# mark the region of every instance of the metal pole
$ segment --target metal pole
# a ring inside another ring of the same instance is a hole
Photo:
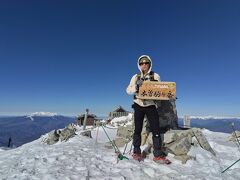
[[[108,139],[115,151],[116,152],[120,152],[120,151],[116,145],[110,138],[107,133],[103,125],[101,125]]]
[[[89,110],[90,109],[86,109],[86,111],[83,124],[83,130],[87,129],[86,128],[86,123]]]
[[[240,161],[240,159],[237,160],[237,161],[232,164],[223,171],[221,172],[224,173],[226,171],[238,162]]]
[[[118,158],[121,160],[126,159],[130,160],[125,156],[123,155],[117,146],[114,141],[111,140],[106,131],[103,125],[101,125],[107,137],[115,151],[116,154],[117,152],[118,156]]]

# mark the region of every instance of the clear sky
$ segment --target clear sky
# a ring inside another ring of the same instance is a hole
[[[153,70],[160,74],[162,81],[175,81],[177,85],[177,106],[179,117],[186,114],[197,115],[240,116],[240,70],[240,0],[234,0],[180,0],[153,1],[127,0],[55,0],[44,0],[38,1],[30,0],[0,1],[0,115],[23,114],[38,111],[56,112],[62,114],[76,115],[83,112],[88,108],[97,115],[105,115],[119,105],[131,111],[132,97],[126,94],[125,90],[132,75],[138,72],[137,59],[141,54],[147,54],[153,59]]]

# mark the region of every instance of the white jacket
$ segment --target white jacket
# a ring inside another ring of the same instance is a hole
[[[141,78],[145,77],[144,78],[149,80],[150,82],[150,78],[149,73],[151,72],[152,66],[152,61],[149,56],[144,55],[140,57],[139,58],[137,63],[138,67],[139,71],[140,69],[141,74]],[[151,65],[148,72],[144,77],[143,74],[139,65],[139,61],[143,56],[144,58],[144,56],[148,58],[151,62]],[[129,84],[126,90],[129,95],[133,95],[136,94],[136,83],[138,79],[138,77],[137,79],[138,74],[135,74],[131,79]],[[136,98],[135,100],[134,98],[134,102],[143,107],[149,106],[151,105],[155,105],[154,101],[152,100],[144,100]],[[154,80],[160,81],[160,76],[156,73],[154,73]]]

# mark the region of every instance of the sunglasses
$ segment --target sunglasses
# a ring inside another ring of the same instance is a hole
[[[147,62],[142,62],[144,63],[139,63],[140,66],[144,64],[146,65],[151,63]]]

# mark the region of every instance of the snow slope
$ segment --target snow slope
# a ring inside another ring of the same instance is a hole
[[[163,180],[174,179],[201,179],[218,180],[222,179],[235,180],[240,179],[240,162],[234,166],[222,175],[221,171],[240,157],[240,153],[236,145],[232,142],[227,141],[228,134],[212,132],[207,130],[203,131],[213,148],[217,152],[217,157],[198,147],[192,147],[189,154],[196,156],[196,160],[191,160],[184,164],[179,161],[174,159],[173,155],[169,154],[169,158],[173,163],[169,165],[161,165],[152,161],[152,155],[143,162],[139,162],[132,160],[130,154],[126,154],[131,160],[122,160],[118,162],[115,154],[112,149],[106,149],[103,144],[108,140],[102,128],[92,130],[93,139],[79,135],[82,129],[79,129],[78,134],[67,142],[60,142],[54,145],[47,145],[41,142],[47,136],[44,136],[37,140],[17,148],[16,149],[0,151],[0,179],[15,179],[19,180],[28,179],[35,180],[39,179],[48,180],[60,179],[67,180],[71,179],[74,180],[88,179],[93,180],[105,179],[106,180],[140,180],[159,179]],[[105,128],[112,139],[116,134],[116,128]],[[130,143],[129,145],[126,152],[130,149]],[[97,133],[98,137],[96,141]]]

